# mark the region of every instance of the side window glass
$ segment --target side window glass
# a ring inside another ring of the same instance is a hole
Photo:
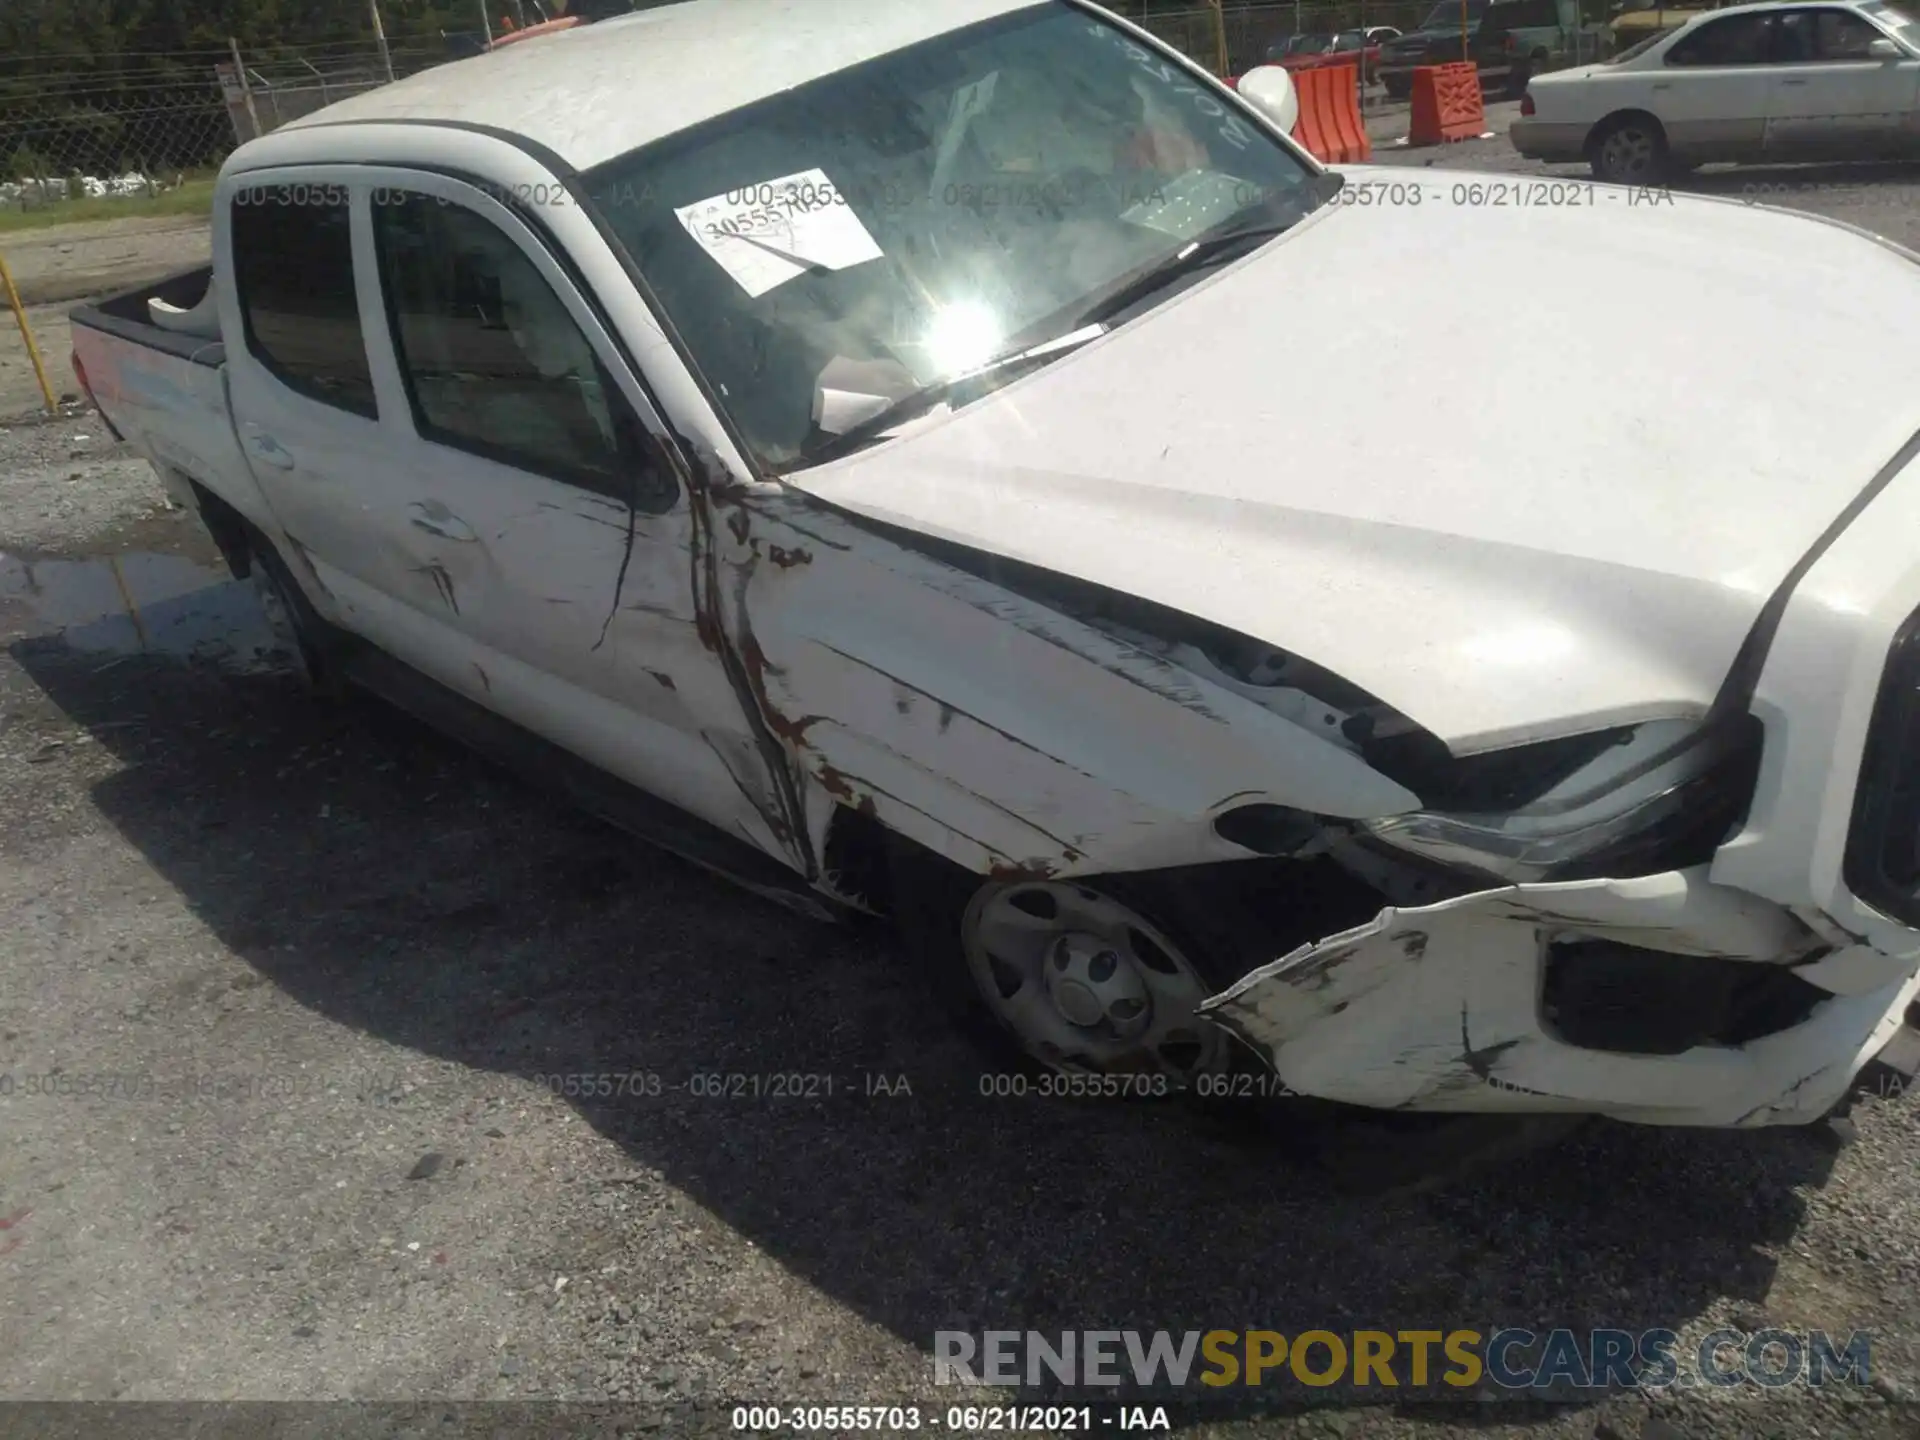
[[[356,291],[348,197],[343,187],[298,184],[246,187],[235,192],[230,209],[235,277],[248,352],[284,385],[310,398],[373,420],[378,414]]]
[[[382,192],[373,215],[385,295],[400,363],[422,437],[622,500],[654,514],[671,507],[679,493],[668,466],[555,291],[523,250],[490,221],[465,207],[425,195]]]
[[[1791,11],[1777,17],[1772,58],[1779,64],[1811,63],[1816,57],[1815,40],[1816,11]]]
[[[1863,17],[1852,12],[1839,10],[1822,10],[1817,13],[1818,56],[1826,61],[1865,61],[1870,59],[1869,47],[1874,40],[1882,37],[1882,32]]]
[[[1702,27],[1676,45],[1666,56],[1666,64],[1704,67],[1721,66],[1752,66],[1767,63],[1770,33],[1770,17],[1762,15],[1742,15],[1715,21]]]

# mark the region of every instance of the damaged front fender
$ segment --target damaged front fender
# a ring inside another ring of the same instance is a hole
[[[1355,1105],[1409,1110],[1597,1113],[1625,1120],[1677,1125],[1750,1126],[1811,1121],[1836,1104],[1862,1066],[1896,1038],[1920,984],[1917,962],[1859,945],[1836,950],[1782,906],[1708,880],[1704,868],[1635,878],[1516,885],[1415,908],[1383,910],[1371,923],[1301,948],[1251,974],[1201,1007],[1266,1058],[1291,1090]]]

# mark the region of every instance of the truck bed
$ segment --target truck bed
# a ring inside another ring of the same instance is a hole
[[[220,497],[264,529],[271,525],[265,502],[237,440],[227,400],[224,343],[164,329],[150,320],[146,302],[156,296],[180,308],[192,308],[206,293],[213,267],[203,266],[71,310],[73,353],[92,395],[110,425],[152,463],[165,489],[178,503],[198,508],[195,484]]]
[[[86,327],[217,369],[224,361],[224,343],[167,331],[151,322],[147,302],[154,297],[187,310],[203,299],[212,280],[212,266],[208,264],[177,273],[162,280],[76,307],[70,314],[71,324]]]

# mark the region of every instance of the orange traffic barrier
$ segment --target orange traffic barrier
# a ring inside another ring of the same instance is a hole
[[[1371,158],[1371,143],[1360,115],[1358,101],[1357,68],[1349,64],[1294,71],[1292,77],[1299,101],[1299,114],[1292,135],[1322,162],[1335,164],[1363,162]]]
[[[532,25],[497,36],[488,48],[493,49],[545,35],[556,33],[578,26],[583,22],[580,16],[564,16],[553,20]]]
[[[1486,132],[1484,106],[1476,66],[1470,62],[1458,62],[1414,68],[1408,145],[1419,146],[1477,137]]]

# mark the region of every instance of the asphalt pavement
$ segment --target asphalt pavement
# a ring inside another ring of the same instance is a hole
[[[191,1411],[200,1434],[660,1434],[732,1429],[735,1402],[920,1404],[930,1434],[957,1397],[931,1379],[935,1331],[960,1329],[1671,1328],[1689,1345],[1719,1327],[1869,1332],[1872,1380],[1828,1389],[1579,1390],[1517,1398],[1485,1385],[1445,1400],[1297,1385],[1214,1397],[1185,1435],[1575,1440],[1920,1434],[1920,1105],[1892,1094],[1866,1099],[1846,1126],[1741,1134],[1665,1132],[1602,1124],[1464,1179],[1409,1184],[1391,1128],[1303,1138],[1279,1115],[1251,1125],[1169,1107],[994,1097],[979,1058],[955,1037],[886,933],[823,929],[610,832],[375,705],[315,706],[270,651],[248,592],[222,576],[209,544],[94,419],[72,413],[0,428],[0,1338],[0,1397],[14,1401],[350,1401],[313,1411]],[[1691,188],[1777,197],[1920,246],[1920,168],[1705,172]],[[176,1434],[152,1412],[0,1408],[0,1435]],[[1379,163],[1540,174],[1499,137],[1421,151],[1379,144]],[[815,1077],[781,1095],[711,1083],[734,1075]],[[425,1398],[449,1403],[405,1414],[371,1403]],[[171,232],[146,243],[170,254],[194,243]]]
[[[1762,166],[1711,165],[1659,188],[1675,195],[1708,195],[1826,216],[1871,231],[1920,253],[1920,162]],[[1377,104],[1365,116],[1375,164],[1572,180],[1592,178],[1586,165],[1546,165],[1519,156],[1506,134],[1519,109],[1518,101],[1498,101],[1486,106],[1488,137],[1414,148],[1401,143],[1408,134],[1409,109],[1406,105]],[[1611,291],[1631,284],[1631,276],[1594,277]]]

